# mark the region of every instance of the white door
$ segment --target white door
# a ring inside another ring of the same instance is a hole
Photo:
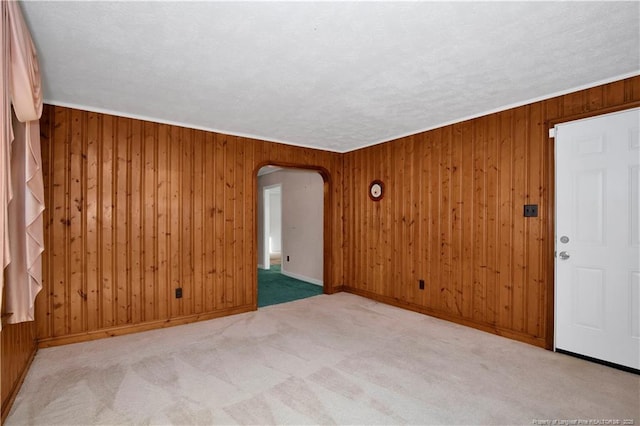
[[[556,245],[555,272],[556,276],[555,347],[564,350],[640,370],[640,236],[639,217],[640,194],[639,177],[640,151],[639,142],[640,108],[557,125],[555,130],[556,162]]]

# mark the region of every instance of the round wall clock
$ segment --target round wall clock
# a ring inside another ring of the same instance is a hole
[[[378,180],[373,180],[369,186],[369,197],[374,201],[378,201],[382,199],[384,194],[384,185],[382,181]]]

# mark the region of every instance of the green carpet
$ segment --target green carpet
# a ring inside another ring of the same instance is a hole
[[[269,270],[258,269],[258,307],[273,305],[310,297],[323,293],[323,287],[286,276],[281,273],[281,265],[271,265]]]

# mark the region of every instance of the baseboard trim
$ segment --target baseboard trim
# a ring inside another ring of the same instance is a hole
[[[76,343],[129,334],[186,324],[213,319],[221,317],[253,311],[257,309],[256,304],[252,304],[206,313],[190,315],[163,320],[152,321],[139,324],[127,325],[113,327],[92,331],[56,337],[46,338],[38,340],[38,348],[44,348]]]
[[[315,285],[322,286],[324,285],[323,281],[302,275],[290,272],[283,270],[281,270],[281,274],[289,277],[293,278],[310,283]]]
[[[578,358],[588,361],[603,365],[608,367],[620,370],[638,375],[640,375],[640,369],[637,369],[623,365],[599,359],[573,352],[558,348],[556,348],[555,352]]]
[[[331,288],[329,287],[324,287],[324,294],[333,294],[346,291],[343,289],[345,288],[344,285],[337,285]]]
[[[33,349],[18,379],[11,390],[6,399],[6,401],[2,401],[1,411],[0,416],[0,425],[5,423],[5,421],[10,411],[29,370],[37,352],[38,348],[37,344],[33,344]]]
[[[523,342],[546,349],[546,343],[544,338],[534,336],[506,329],[488,324],[481,323],[438,311],[422,306],[407,302],[391,297],[379,295],[375,293],[347,286],[343,286],[343,291],[365,297],[383,303],[402,308],[466,326],[503,337]]]

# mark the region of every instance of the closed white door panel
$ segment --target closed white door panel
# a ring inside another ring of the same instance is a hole
[[[555,344],[557,348],[640,370],[640,217],[640,147],[638,138],[640,123],[640,108],[625,111],[567,123],[556,126],[555,140],[556,152],[556,299]]]

